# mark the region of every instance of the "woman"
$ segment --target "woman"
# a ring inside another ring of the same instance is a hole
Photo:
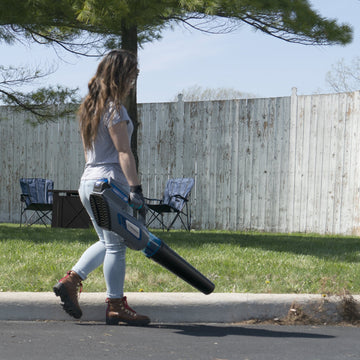
[[[138,177],[134,158],[130,145],[130,141],[133,129],[133,125],[123,104],[124,101],[135,82],[138,72],[136,57],[130,52],[122,50],[113,50],[105,56],[99,65],[96,74],[88,84],[89,92],[80,107],[78,115],[85,155],[86,165],[80,182],[79,193],[81,200],[91,219],[99,238],[97,242],[87,249],[72,269],[54,287],[55,295],[60,296],[65,311],[70,315],[78,319],[83,315],[78,302],[78,293],[82,286],[82,281],[86,279],[89,273],[102,264],[107,290],[107,298],[106,323],[111,325],[123,322],[134,325],[147,325],[150,321],[149,317],[137,313],[128,306],[126,298],[123,294],[123,290],[125,274],[125,257],[126,247],[121,237],[113,232],[104,230],[97,225],[91,209],[89,198],[96,180],[111,177],[128,187],[130,191],[129,200],[136,199],[136,203],[144,203],[141,186]]]

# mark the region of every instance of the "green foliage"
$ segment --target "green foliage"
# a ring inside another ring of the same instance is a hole
[[[69,114],[73,114],[75,109],[74,107],[77,102],[79,102],[79,98],[77,95],[78,89],[69,89],[58,85],[55,87],[50,86],[48,87],[43,87],[29,93],[17,92],[17,91],[7,94],[1,94],[0,98],[6,105],[16,105],[15,110],[22,111],[25,109],[35,117],[36,123],[40,123],[57,120],[60,118]]]
[[[336,20],[324,18],[310,7],[309,0],[209,0],[103,0],[1,0],[0,5],[0,40],[10,44],[24,39],[47,45],[55,44],[77,54],[99,53],[99,48],[120,47],[135,51],[143,44],[160,38],[163,28],[177,24],[184,24],[194,29],[211,33],[228,32],[246,24],[269,35],[294,43],[327,45],[336,44],[346,44],[352,41],[352,28],[345,24],[338,24]],[[35,93],[25,95],[12,91],[2,92],[7,100],[16,104],[27,110],[32,109],[39,105],[36,99],[40,97],[47,98],[51,101],[55,98],[62,98],[62,93],[50,96],[51,90],[40,89]],[[83,41],[85,34],[91,34],[91,39]],[[130,114],[136,124],[136,112]],[[136,108],[135,98],[130,108]],[[38,112],[36,116],[44,117]]]
[[[42,122],[56,120],[61,117],[74,112],[74,108],[73,104],[78,103],[80,99],[77,94],[78,89],[71,89],[60,86],[56,86],[42,87],[36,90],[26,93],[16,90],[17,87],[42,78],[47,75],[42,70],[36,69],[32,70],[23,68],[5,67],[0,65],[0,72],[2,79],[0,82],[0,101],[5,104],[10,105],[14,105],[16,110],[21,111],[25,109],[31,114],[34,115],[37,122]]]
[[[277,37],[286,41],[305,44],[340,44],[344,45],[352,41],[352,30],[350,26],[346,24],[339,25],[335,20],[324,18],[310,7],[309,1],[305,0],[276,0],[272,1],[264,0],[255,0],[237,1],[233,0],[205,1],[182,1],[181,3],[186,11],[198,15],[205,15],[209,17],[218,17],[229,20],[229,26],[238,26],[245,23],[269,35]]]
[[[181,22],[201,30],[207,31],[216,18],[224,19],[226,24],[231,29],[244,23],[268,34],[292,42],[324,44],[345,44],[350,42],[352,38],[352,28],[348,25],[339,25],[335,20],[323,18],[320,14],[313,10],[307,0],[277,0],[273,1],[261,0],[252,1],[216,0],[209,1],[189,0],[176,1],[172,0],[105,0],[21,0],[17,1],[3,0],[0,5],[0,27],[15,26],[29,34],[43,35],[47,40],[63,41],[77,35],[82,31],[88,31],[105,35],[122,36],[124,28],[136,27],[140,41],[150,41],[159,37],[162,29],[174,22]],[[6,31],[2,30],[3,39],[8,41],[11,36],[11,29],[7,27]]]

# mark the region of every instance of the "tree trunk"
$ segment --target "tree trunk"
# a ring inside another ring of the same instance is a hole
[[[137,170],[139,164],[137,148],[138,121],[137,110],[137,91],[136,93],[137,86],[137,82],[135,82],[135,85],[131,91],[126,101],[125,105],[128,111],[129,115],[133,122],[134,126],[134,130],[131,141],[131,147],[135,158]],[[138,51],[138,46],[137,27],[133,26],[129,27],[124,24],[123,23],[122,28],[121,48],[133,52],[137,57]]]

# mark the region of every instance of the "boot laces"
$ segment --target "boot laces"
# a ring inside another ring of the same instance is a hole
[[[122,298],[123,302],[124,308],[128,310],[134,314],[135,315],[136,315],[136,311],[131,308],[128,304],[127,301],[127,297],[125,296]]]
[[[81,280],[79,280],[79,276],[77,274],[76,277],[77,284],[76,285],[78,289],[79,287],[79,297],[81,293],[83,288],[83,285]],[[64,280],[70,277],[72,272],[71,270],[67,272],[66,276],[65,276],[61,279],[60,280],[61,283],[63,279]]]

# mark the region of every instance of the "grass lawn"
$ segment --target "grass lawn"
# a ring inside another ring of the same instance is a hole
[[[341,236],[323,236],[311,234],[278,234],[213,231],[197,231],[193,232],[177,231],[164,232],[160,231],[152,231],[168,245],[191,264],[216,284],[215,292],[342,294],[345,289],[352,294],[360,294],[360,238]],[[0,291],[52,291],[52,287],[77,260],[85,249],[97,240],[96,235],[92,229],[66,229],[37,226],[20,228],[18,224],[0,224]],[[125,292],[183,292],[198,291],[139,252],[127,250],[127,269],[125,285]],[[85,282],[83,292],[105,292],[105,285],[101,267],[91,273]]]

